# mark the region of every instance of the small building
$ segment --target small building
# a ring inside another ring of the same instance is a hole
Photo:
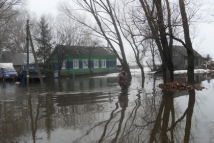
[[[185,48],[182,46],[173,46],[172,53],[172,58],[174,66],[174,70],[182,70],[187,69],[187,63],[188,57],[186,48]],[[199,53],[194,50],[195,60],[195,67],[197,67],[201,65],[201,64],[205,62],[206,58],[203,58]]]
[[[47,62],[50,68],[57,74],[60,68],[59,66],[62,65],[61,70],[61,75],[73,75],[82,74],[99,73],[103,73],[116,71],[116,57],[111,51],[109,48],[97,47],[72,46],[58,45],[57,45],[50,56]]]
[[[19,73],[21,71],[22,67],[23,64],[26,63],[27,63],[27,53],[21,53],[15,52],[3,51],[2,54],[1,62],[4,63],[13,63],[14,69]],[[29,53],[29,63],[34,63],[35,59],[34,61],[34,57],[32,53]]]

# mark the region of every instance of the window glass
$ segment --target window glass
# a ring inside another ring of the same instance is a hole
[[[102,62],[101,63],[103,68],[107,67],[106,66],[106,60],[102,60]]]
[[[98,63],[99,65],[98,61],[99,60],[94,60],[94,68],[98,68]]]
[[[79,61],[77,60],[73,60],[73,68],[75,69],[79,68]]]
[[[88,68],[88,60],[87,59],[84,59],[82,60],[83,64],[83,68]]]
[[[66,67],[66,61],[64,60],[62,64],[62,69],[65,69]]]

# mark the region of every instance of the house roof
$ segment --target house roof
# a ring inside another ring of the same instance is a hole
[[[4,52],[3,50],[2,55],[2,62],[7,63],[13,63],[13,65],[22,65],[22,64],[27,62],[27,53],[23,53],[9,52]],[[34,57],[32,53],[29,53],[29,63],[33,63],[35,62]]]
[[[104,47],[94,47],[78,46],[69,46],[61,45],[57,45],[54,50],[53,53],[55,50],[55,52],[59,50],[63,50],[65,52],[70,55],[103,55],[101,56],[110,55],[114,55],[108,48]]]
[[[51,58],[52,57],[57,53],[61,53],[63,52],[67,55],[84,55],[97,56],[95,55],[104,56],[114,56],[116,55],[112,52],[111,52],[110,48],[104,47],[94,47],[78,46],[71,46],[61,45],[57,45],[54,49],[51,55],[47,61],[49,61]]]
[[[180,53],[185,56],[187,56],[187,51],[185,47],[183,46],[173,46],[173,50],[174,49]],[[194,50],[194,55],[197,57],[202,57],[198,52]]]

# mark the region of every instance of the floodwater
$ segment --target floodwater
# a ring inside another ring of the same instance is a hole
[[[116,83],[116,74],[110,74],[105,76],[70,79],[47,79],[45,82],[45,89],[42,89],[38,83],[31,83],[29,93],[25,86],[10,81],[6,82],[0,82],[0,143],[150,143],[166,143],[170,142],[177,143],[214,143],[214,116],[213,112],[214,106],[214,77],[210,74],[197,74],[195,77],[196,84],[206,87],[201,91],[174,91],[163,91],[157,86],[162,82],[162,78],[158,76],[147,75],[144,84],[144,88],[141,88],[141,79],[139,73],[134,72],[132,82],[128,90],[122,92]],[[176,75],[175,80],[185,83],[187,79],[185,75]]]

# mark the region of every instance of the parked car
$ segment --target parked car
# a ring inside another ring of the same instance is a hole
[[[18,73],[17,72],[14,68],[12,63],[0,63],[0,77],[2,80],[3,81],[6,79],[14,79],[18,77]]]

